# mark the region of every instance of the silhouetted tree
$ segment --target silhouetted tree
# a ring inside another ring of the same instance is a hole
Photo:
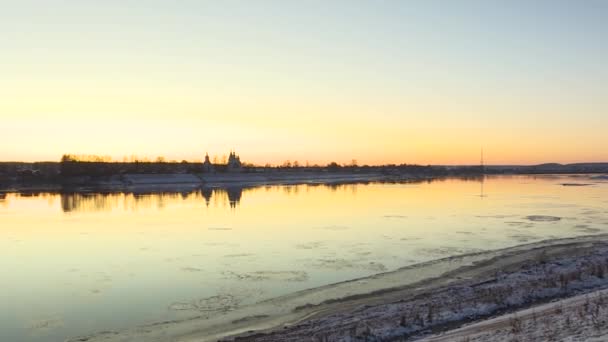
[[[338,163],[334,162],[332,162],[327,165],[327,169],[331,172],[336,172],[340,170],[341,168],[341,167]]]

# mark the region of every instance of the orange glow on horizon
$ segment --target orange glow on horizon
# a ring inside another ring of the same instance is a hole
[[[480,148],[485,148],[487,164],[528,164],[608,161],[608,115],[606,60],[605,38],[608,28],[602,10],[570,3],[507,4],[504,10],[495,10],[496,5],[389,2],[381,6],[332,4],[242,3],[237,11],[224,3],[132,4],[110,1],[83,4],[59,2],[53,5],[22,1],[5,6],[0,87],[0,161],[58,160],[63,153],[109,155],[118,160],[131,155],[153,158],[164,156],[170,160],[201,160],[206,152],[220,157],[234,148],[246,162],[280,164],[289,159],[304,164],[349,163],[355,158],[359,164],[411,163],[420,164],[478,164]],[[562,25],[564,16],[576,21],[577,25]]]

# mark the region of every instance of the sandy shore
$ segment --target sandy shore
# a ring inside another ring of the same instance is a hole
[[[298,292],[251,305],[177,321],[161,322],[122,331],[108,331],[72,339],[68,341],[215,341],[221,339],[247,341],[332,341],[389,340],[416,339],[431,331],[445,331],[469,322],[552,299],[608,287],[608,278],[600,278],[594,275],[601,263],[602,271],[608,254],[608,234],[547,241],[498,250],[452,257],[407,267],[390,272]],[[560,275],[570,277],[565,287],[560,282]]]

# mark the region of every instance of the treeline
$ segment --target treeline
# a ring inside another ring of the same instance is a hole
[[[87,155],[71,155],[67,154],[62,157],[60,162],[29,163],[0,163],[0,182],[8,180],[59,179],[66,177],[101,177],[125,174],[155,174],[188,173],[200,174],[206,171],[202,162],[174,161],[165,161],[164,157],[159,157],[152,161],[133,158],[133,161],[116,162],[105,156]],[[340,164],[336,162],[331,162],[325,165],[301,165],[297,162],[286,162],[277,166],[267,164],[263,166],[243,163],[241,173],[289,172],[372,173],[380,173],[388,175],[399,175],[403,174],[431,176],[468,175],[479,175],[485,171],[479,166],[470,166],[452,167],[424,165],[404,164],[372,165],[358,165],[355,160],[348,164]],[[227,172],[226,165],[219,163],[213,163],[213,173],[220,173]]]
[[[387,175],[403,175],[401,174],[432,176],[465,175],[472,175],[481,174],[480,167],[461,167],[454,169],[438,166],[428,166],[404,164],[396,165],[367,166],[340,165],[336,163],[332,163],[322,166],[317,165],[311,166],[269,166],[243,165],[241,173],[293,172],[338,173],[381,173]],[[83,162],[68,161],[60,163],[60,175],[65,177],[84,176],[108,176],[124,174],[153,174],[190,173],[201,174],[207,172],[202,163],[176,162],[135,162],[131,163],[115,162],[110,163],[100,162]],[[227,172],[226,165],[216,164],[212,173],[222,173]]]
[[[191,163],[184,160],[180,162],[174,161],[166,161],[165,157],[159,156],[153,162],[146,158],[140,158],[133,156],[129,158],[125,157],[123,162],[112,161],[110,156],[64,154],[59,164],[59,174],[63,177],[90,176],[94,177],[118,175],[123,174],[155,174],[178,173],[203,173],[203,168],[202,163]]]
[[[155,174],[178,173],[206,173],[202,163],[176,162],[135,162],[131,163],[115,162],[108,163],[104,162],[86,162],[66,161],[59,163],[59,174],[63,176],[106,176],[124,174]],[[242,173],[287,172],[329,172],[333,173],[340,172],[381,172],[386,174],[395,173],[404,173],[438,175],[448,175],[448,170],[442,167],[411,165],[362,166],[344,166],[333,163],[323,166],[310,166],[306,167],[262,166],[246,165],[242,167]],[[222,173],[226,172],[226,165],[214,165],[214,173]]]
[[[65,177],[84,176],[91,176],[95,177],[102,176],[108,176],[124,174],[155,174],[178,173],[203,173],[203,167],[202,163],[174,162],[102,162],[77,161],[63,161],[59,163],[59,171],[60,175]]]

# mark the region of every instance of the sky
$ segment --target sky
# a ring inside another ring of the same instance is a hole
[[[63,153],[108,155],[118,160],[131,155],[153,158],[160,155],[177,160],[201,160],[206,152],[220,157],[234,148],[245,162],[282,164],[285,160],[314,163],[350,163],[352,159],[363,163],[478,164],[482,146],[487,164],[521,164],[608,161],[608,43],[608,1],[491,1],[356,1],[295,1],[109,0],[0,1],[0,160],[59,160]]]

